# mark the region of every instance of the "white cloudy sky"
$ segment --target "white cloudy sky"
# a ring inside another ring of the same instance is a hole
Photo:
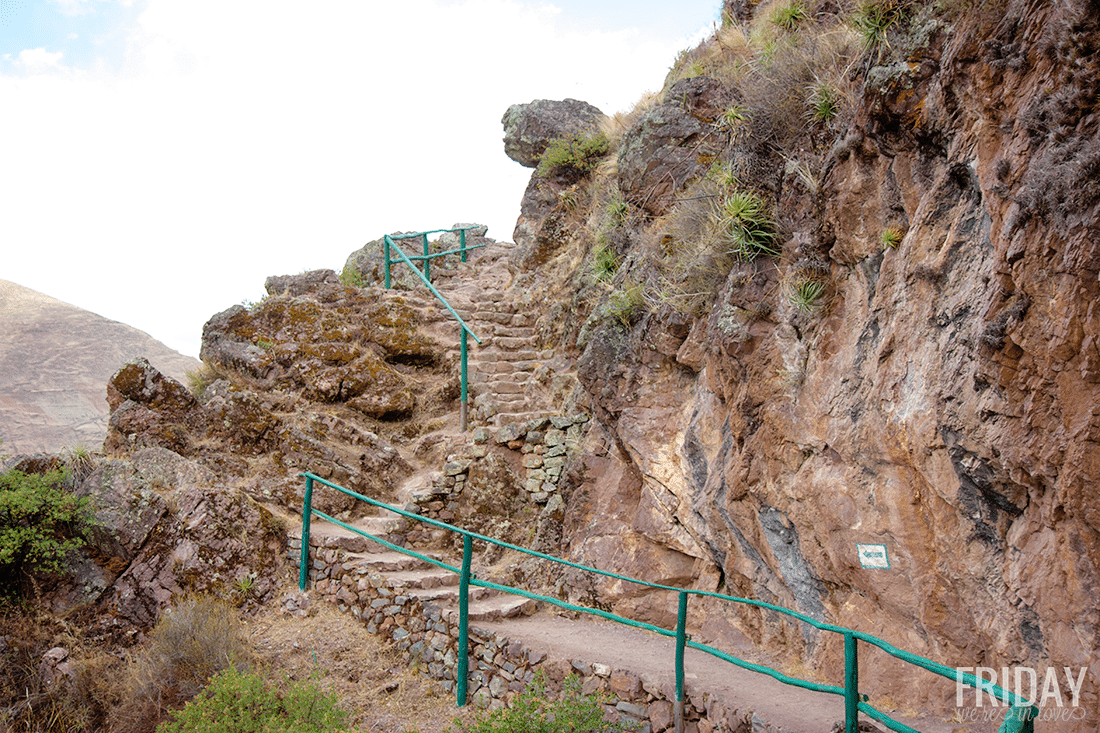
[[[722,0],[555,0],[312,0],[0,0],[0,277],[142,329],[181,352],[197,355],[205,319],[237,302],[261,298],[265,276],[325,267],[339,270],[350,252],[386,232],[443,228],[461,220],[486,223],[495,239],[510,239],[528,171],[504,156],[500,118],[510,104],[541,98],[587,100],[609,113],[629,108],[647,90],[658,89],[678,50],[697,42],[717,19]]]

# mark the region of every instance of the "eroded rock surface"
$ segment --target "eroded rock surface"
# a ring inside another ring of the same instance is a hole
[[[538,166],[543,154],[550,143],[555,139],[574,136],[590,135],[598,132],[600,120],[605,116],[598,108],[585,102],[573,99],[559,100],[535,100],[529,103],[512,105],[505,113],[501,121],[505,131],[504,148],[507,156],[524,166],[532,168]]]

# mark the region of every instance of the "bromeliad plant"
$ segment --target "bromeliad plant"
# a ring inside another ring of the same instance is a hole
[[[735,189],[719,201],[714,217],[716,225],[729,247],[728,252],[741,261],[750,262],[761,256],[774,256],[779,254],[777,243],[778,233],[777,228],[768,206],[762,197],[754,192],[742,189]]]

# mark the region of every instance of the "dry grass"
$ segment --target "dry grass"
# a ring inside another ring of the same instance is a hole
[[[422,733],[441,733],[455,717],[470,717],[472,708],[457,708],[452,694],[444,692],[439,683],[422,677],[405,666],[397,650],[377,636],[368,634],[362,624],[324,602],[314,604],[307,618],[289,617],[276,610],[266,610],[247,622],[246,630],[250,647],[258,663],[266,669],[269,677],[302,680],[317,675],[321,684],[336,693],[342,707],[350,712],[350,722],[354,730],[364,732],[418,731]]]

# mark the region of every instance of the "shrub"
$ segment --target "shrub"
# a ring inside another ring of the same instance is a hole
[[[554,139],[548,146],[542,156],[538,169],[538,174],[544,176],[553,174],[566,175],[583,175],[592,171],[609,150],[608,138],[601,132],[591,135],[575,135]]]
[[[236,610],[224,601],[209,596],[193,596],[182,600],[162,613],[145,646],[135,657],[126,682],[126,702],[115,711],[116,720],[112,730],[121,733],[144,733],[152,731],[169,713],[202,691],[212,677],[219,672],[247,662],[248,648],[240,628]]]
[[[159,725],[156,733],[326,733],[347,729],[347,714],[340,708],[334,695],[326,693],[313,681],[291,684],[284,693],[270,685],[257,673],[239,671],[231,666],[213,677],[205,690],[181,710],[172,713],[172,719]]]
[[[94,523],[91,499],[74,496],[65,487],[67,472],[56,470],[41,474],[29,474],[16,470],[0,473],[0,594],[15,595],[25,588],[27,582],[35,575],[61,575],[66,569],[66,561],[69,554],[86,543]]]
[[[620,721],[615,723],[607,721],[598,696],[581,694],[581,683],[577,675],[571,675],[564,680],[560,700],[549,700],[544,675],[540,672],[523,693],[518,696],[511,707],[480,713],[471,723],[455,719],[454,723],[462,733],[615,733],[639,729],[637,725]]]
[[[366,287],[367,283],[361,272],[356,267],[346,264],[339,275],[340,282],[346,286],[358,288]]]
[[[756,193],[742,189],[736,189],[721,199],[715,214],[716,224],[729,246],[729,252],[742,261],[752,261],[762,255],[777,255],[776,242],[778,235],[775,223],[765,201]]]

